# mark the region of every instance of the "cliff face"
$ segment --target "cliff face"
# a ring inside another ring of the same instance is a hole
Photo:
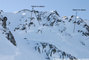
[[[0,22],[0,42],[1,40],[0,49],[1,49],[0,52],[0,58],[3,60],[20,60],[26,60],[30,59],[35,60],[45,60],[62,59],[67,59],[71,60],[81,58],[89,58],[89,40],[89,27],[88,20],[85,20],[79,17],[76,17],[73,15],[69,17],[66,16],[62,17],[61,18],[57,11],[53,11],[49,12],[45,11],[46,12],[40,11],[38,11],[25,9],[14,13],[1,12],[1,17],[2,15]],[[5,22],[5,17],[7,18]],[[8,59],[3,59],[6,57]],[[4,57],[1,58],[1,56],[2,56]],[[8,48],[5,47],[9,46],[8,47]],[[6,49],[7,51],[7,52],[5,51]],[[4,23],[5,25],[2,24]],[[9,49],[9,53],[8,51]]]

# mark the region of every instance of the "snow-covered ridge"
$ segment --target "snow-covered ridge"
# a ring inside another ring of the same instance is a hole
[[[68,28],[69,29],[69,26],[68,27],[66,27],[66,24],[68,24],[68,25],[71,24],[72,25],[73,29],[70,29],[72,32],[74,29],[76,32],[81,33],[82,35],[84,35],[84,36],[89,36],[89,26],[88,26],[88,23],[86,22],[86,20],[84,20],[82,18],[76,17],[73,15],[71,17],[66,17],[65,15],[64,17],[60,17],[59,14],[57,13],[57,11],[51,11],[51,12],[47,12],[45,11],[44,13],[43,11],[35,11],[35,10],[33,10],[32,11],[27,9],[25,9],[18,12],[17,15],[21,14],[22,15],[21,18],[19,20],[21,22],[21,24],[19,23],[19,26],[16,26],[19,27],[21,29],[22,25],[23,25],[22,31],[23,29],[25,29],[25,26],[27,26],[30,27],[31,25],[34,25],[34,26],[60,26],[62,24],[62,26],[64,26],[63,28],[64,28],[64,31],[65,29],[67,30],[66,28]],[[74,27],[74,25],[77,25]],[[18,28],[15,28],[15,29],[18,29]],[[59,28],[59,31],[61,28]],[[75,19],[77,20],[75,21]],[[20,25],[21,27],[19,27]],[[87,20],[88,21],[88,20]],[[23,22],[23,23],[22,22]],[[79,28],[78,28],[79,27]],[[82,29],[82,30],[81,30]],[[63,31],[63,30],[62,31]]]
[[[89,25],[87,22],[89,20],[85,20],[79,17],[76,17],[73,15],[69,17],[65,16],[61,17],[58,13],[57,11],[50,11],[52,12],[44,11],[40,11],[24,9],[20,11],[19,11],[16,13],[11,13],[1,12],[1,16],[6,17],[7,17],[6,26],[6,28],[5,29],[2,25],[2,21],[1,20],[0,29],[0,36],[1,36],[3,35],[3,39],[1,39],[1,37],[0,38],[0,40],[1,40],[5,39],[6,40],[10,40],[7,42],[6,42],[8,45],[11,43],[8,43],[9,41],[13,44],[13,46],[10,45],[11,47],[11,48],[15,45],[17,47],[13,48],[16,50],[14,52],[16,53],[18,49],[19,51],[22,55],[19,56],[14,56],[14,59],[12,60],[17,60],[21,59],[21,56],[24,58],[24,55],[22,54],[27,54],[27,56],[25,60],[32,59],[29,56],[31,52],[32,55],[31,51],[33,51],[33,52],[33,54],[37,53],[39,57],[40,55],[43,56],[39,58],[53,60],[55,58],[67,59],[71,60],[79,58],[89,58],[88,56],[89,56]],[[36,52],[34,52],[34,51],[38,51]],[[34,57],[33,60],[35,60]],[[1,54],[1,50],[0,52]],[[39,53],[41,54],[38,54]]]

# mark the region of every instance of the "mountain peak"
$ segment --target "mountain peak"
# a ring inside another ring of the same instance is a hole
[[[15,60],[18,60],[22,58],[24,59],[26,57],[26,60],[28,59],[32,59],[29,56],[30,52],[32,55],[36,53],[37,53],[39,57],[41,54],[41,59],[43,56],[43,58],[47,60],[47,59],[52,60],[55,58],[61,59],[65,59],[68,58],[69,60],[72,59],[85,58],[89,58],[88,55],[89,57],[88,49],[89,51],[89,43],[88,45],[89,39],[89,27],[88,20],[85,20],[77,16],[73,15],[69,17],[65,16],[61,17],[60,14],[59,15],[57,11],[49,11],[51,12],[45,11],[39,11],[26,9],[22,9],[24,10],[21,10],[16,13],[10,14],[12,13],[4,13],[6,12],[1,13],[1,16],[3,16],[0,21],[0,36],[4,35],[2,40],[9,40],[7,43],[12,49],[14,45],[15,47],[16,46],[14,49],[16,50],[13,52],[17,53],[17,51],[19,52],[17,56],[13,57],[17,59]],[[10,41],[13,45],[13,46],[12,46],[8,43]],[[28,51],[32,51],[34,53],[32,54],[31,52]],[[26,55],[25,57],[24,55],[25,53]],[[1,50],[0,52],[1,54]],[[2,54],[4,54],[3,52]],[[4,18],[5,17],[7,18]],[[0,38],[1,39],[1,36]]]

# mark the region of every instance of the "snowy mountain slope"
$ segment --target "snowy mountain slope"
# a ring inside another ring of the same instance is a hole
[[[10,60],[29,60],[27,59],[36,60],[48,60],[46,59],[53,60],[55,58],[59,59],[59,58],[63,59],[67,59],[68,58],[70,60],[70,59],[83,58],[89,58],[89,28],[89,24],[85,21],[89,21],[88,20],[84,20],[81,18],[77,18],[75,16],[67,17],[60,17],[57,11],[53,11],[49,12],[45,11],[46,12],[40,11],[38,11],[25,9],[20,11],[19,11],[16,13],[10,13],[2,12],[2,16],[6,16],[8,19],[6,23],[7,23],[7,29],[4,30],[8,31],[8,30],[10,31],[14,38],[14,40],[12,39],[14,42],[12,42],[13,45],[10,44],[11,40],[9,42],[5,34],[2,34],[3,29],[4,29],[1,24],[0,27],[1,25],[0,32],[0,33],[2,37],[0,37],[0,40],[6,40],[5,43],[9,45],[7,46],[12,46],[7,48],[6,49],[7,51],[10,48],[11,53],[13,53],[12,57],[10,55],[11,59],[13,57],[14,58]],[[0,44],[0,49],[5,50],[5,49],[1,47],[3,46],[4,43],[5,45],[4,41],[1,41],[3,44]],[[3,57],[2,58],[2,60],[9,60],[7,59],[3,59]],[[0,54],[2,56],[5,56],[3,54]],[[14,44],[15,45],[17,46],[15,48]],[[8,56],[7,54],[6,58]],[[74,27],[75,24],[75,29]],[[8,54],[10,54],[9,52]],[[75,20],[76,19],[76,22]],[[6,48],[6,45],[5,46]],[[1,53],[1,50],[0,52]]]
[[[13,43],[11,44],[8,39],[7,39],[5,34],[3,33],[6,33],[2,31],[4,30],[1,26],[0,29],[0,60],[28,60],[29,59],[34,60],[38,59],[36,60],[42,60],[40,59],[45,60],[42,56],[41,58],[40,56],[37,52],[33,51],[34,50],[28,47],[31,47],[27,45],[27,41],[26,43],[24,42],[23,41],[18,43],[18,46],[14,45]],[[21,43],[21,44],[20,45],[20,43]],[[26,46],[27,46],[27,47],[26,48]],[[35,57],[35,58],[34,59],[34,57]],[[40,57],[40,58],[39,59],[39,57]]]

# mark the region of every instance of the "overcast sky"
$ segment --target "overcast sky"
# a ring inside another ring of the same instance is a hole
[[[46,7],[44,8],[36,8],[39,10],[47,10],[45,11],[57,10],[61,17],[62,16],[70,16],[76,13],[72,11],[72,9],[77,8],[82,9],[80,8],[85,9],[87,10],[84,12],[78,12],[78,16],[79,16],[85,19],[89,19],[89,0],[0,0],[0,9],[5,11],[6,12],[11,12],[18,11],[22,9],[31,9],[31,5],[43,5]]]

